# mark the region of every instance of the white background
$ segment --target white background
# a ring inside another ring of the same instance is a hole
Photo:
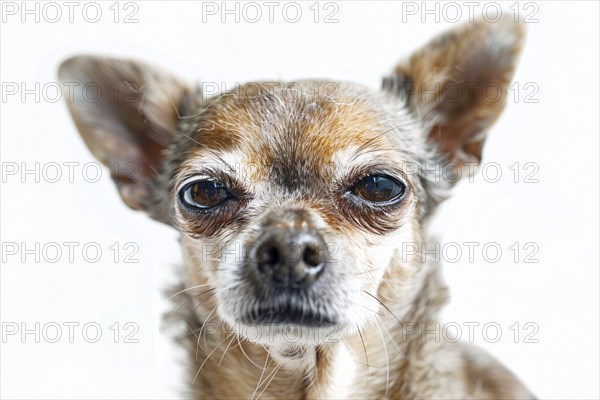
[[[537,23],[529,23],[527,40],[515,78],[521,93],[510,101],[502,117],[490,131],[483,160],[500,164],[503,175],[498,183],[487,182],[479,172],[474,182],[462,182],[439,211],[431,230],[442,242],[498,242],[504,253],[497,263],[484,262],[480,246],[473,264],[464,256],[456,263],[445,262],[445,276],[451,288],[452,302],[444,311],[443,322],[480,322],[473,339],[515,371],[540,398],[599,398],[598,151],[598,48],[598,2],[538,2]],[[52,102],[50,93],[36,101],[33,95],[4,97],[1,106],[1,155],[3,171],[14,163],[28,168],[53,162],[77,162],[74,183],[70,183],[63,168],[63,177],[58,183],[35,182],[35,176],[3,175],[1,198],[2,241],[21,244],[79,242],[72,264],[66,255],[57,263],[6,255],[1,270],[1,323],[16,323],[30,329],[36,324],[78,322],[73,343],[69,343],[66,326],[58,343],[35,342],[35,336],[3,336],[1,346],[1,398],[179,398],[183,380],[182,354],[160,327],[160,315],[167,307],[160,291],[175,281],[175,267],[180,259],[176,232],[124,207],[106,171],[98,182],[91,183],[82,178],[82,166],[93,159],[70,122],[64,101]],[[286,22],[279,6],[269,24],[266,6],[259,23],[235,22],[233,15],[223,24],[218,14],[204,21],[200,2],[137,2],[136,24],[122,23],[127,12],[121,3],[120,23],[113,22],[112,2],[101,2],[102,18],[96,24],[83,20],[81,2],[70,24],[66,7],[62,5],[63,19],[53,24],[33,16],[5,15],[1,30],[1,80],[34,87],[56,81],[56,68],[66,56],[83,53],[129,56],[154,62],[191,81],[225,82],[228,86],[248,80],[324,78],[355,81],[377,89],[381,78],[399,60],[434,35],[456,24],[433,15],[404,15],[401,2],[338,2],[337,23],[322,23],[328,11],[322,3],[317,24],[307,2],[301,4],[303,15],[298,23]],[[139,343],[113,343],[112,324],[137,323]],[[516,264],[509,246],[534,242],[539,246],[538,263],[523,263],[523,248]],[[83,261],[80,247],[87,242],[97,242],[104,252],[97,264]],[[89,321],[100,324],[103,338],[91,344],[82,337],[81,326]],[[480,326],[493,321],[502,328],[502,337],[496,344],[486,340]],[[123,263],[123,246],[130,241],[139,245],[138,263]],[[538,183],[524,183],[524,163],[536,163]],[[536,323],[538,343],[524,343],[524,323]],[[524,103],[527,83],[537,84],[536,103]],[[121,246],[120,262],[115,263],[109,246],[116,242]],[[522,174],[517,184],[510,166],[519,161]],[[521,18],[535,10],[518,3]],[[518,321],[521,335],[515,344],[513,326]],[[462,20],[468,19],[468,8],[462,7]],[[483,3],[475,8],[475,16],[481,16]],[[454,10],[446,8],[448,18],[454,18]],[[502,3],[508,13],[513,2]]]

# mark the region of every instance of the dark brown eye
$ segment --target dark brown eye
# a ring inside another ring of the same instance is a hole
[[[198,181],[187,184],[180,192],[180,199],[187,207],[195,209],[206,209],[215,207],[232,197],[227,188],[218,182],[205,180],[203,181]]]
[[[392,178],[385,176],[371,175],[363,178],[353,185],[349,192],[352,194],[370,203],[386,203],[398,200],[401,198],[405,191],[405,185]]]

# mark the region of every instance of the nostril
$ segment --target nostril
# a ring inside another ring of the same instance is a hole
[[[257,261],[261,264],[265,266],[273,267],[280,263],[281,259],[281,255],[280,251],[278,247],[275,243],[265,243],[258,248],[257,255]]]
[[[267,249],[265,263],[269,264],[270,265],[275,265],[279,263],[281,258],[281,256],[278,247],[274,245],[272,245]]]
[[[305,264],[309,267],[316,267],[322,264],[320,253],[320,249],[318,243],[309,243],[305,245],[305,246],[302,258]]]

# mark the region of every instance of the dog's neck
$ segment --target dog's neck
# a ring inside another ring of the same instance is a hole
[[[212,295],[205,290],[203,295],[193,294],[181,287],[177,288],[178,295],[173,297],[177,304],[168,319],[183,321],[188,329],[180,340],[187,350],[190,362],[189,377],[195,398],[309,398],[386,397],[411,396],[413,386],[405,384],[420,374],[431,374],[431,365],[423,362],[409,363],[412,354],[434,354],[440,342],[427,337],[432,331],[439,309],[447,300],[447,289],[441,279],[437,264],[424,264],[413,270],[426,275],[416,281],[423,283],[419,287],[411,288],[412,298],[399,299],[395,293],[403,283],[402,275],[397,273],[387,275],[376,294],[381,305],[375,318],[352,335],[334,335],[323,344],[306,346],[268,347],[246,341],[217,321]]]

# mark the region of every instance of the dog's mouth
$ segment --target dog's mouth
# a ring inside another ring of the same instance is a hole
[[[252,310],[247,313],[241,318],[241,322],[248,324],[273,325],[297,325],[305,327],[328,327],[338,324],[335,320],[326,314],[305,308],[300,305],[295,305],[288,303],[286,304],[275,305],[271,307],[261,307]]]

